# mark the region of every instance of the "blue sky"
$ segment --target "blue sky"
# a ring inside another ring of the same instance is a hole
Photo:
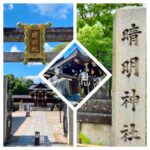
[[[18,27],[15,25],[19,22],[22,22],[26,24],[39,24],[44,23],[51,22],[53,27],[73,27],[73,5],[71,4],[4,4],[3,8],[4,10],[4,27]],[[4,74],[8,74],[11,73],[18,77],[34,78],[38,83],[38,79],[39,80],[37,76],[45,66],[40,64],[41,63],[30,63],[27,65],[22,64],[24,63],[4,63]],[[4,51],[11,52],[19,52],[24,51],[24,43],[16,42],[8,42],[4,43]],[[48,43],[45,43],[45,50],[47,51],[51,51],[56,45],[60,44],[60,42],[52,42]]]

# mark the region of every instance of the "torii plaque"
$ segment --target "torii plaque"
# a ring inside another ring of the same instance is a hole
[[[24,40],[25,45],[24,60],[24,64],[27,64],[29,60],[30,61],[35,61],[40,59],[44,65],[46,63],[45,56],[44,48],[45,40],[45,28],[50,27],[51,25],[51,23],[49,22],[46,24],[37,24],[39,25],[34,24],[30,25],[28,24],[24,24],[20,22],[16,25],[19,27],[24,28],[24,37],[25,35]]]

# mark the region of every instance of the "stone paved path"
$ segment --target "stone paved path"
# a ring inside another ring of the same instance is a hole
[[[25,112],[23,111],[13,112],[13,121],[12,132],[13,136],[8,140],[8,142],[7,146],[34,146],[34,140],[35,142],[34,134],[35,136],[35,131],[39,131],[40,133],[40,146],[69,146],[65,143],[67,143],[67,139],[63,136],[63,132],[62,123],[59,122],[59,112],[57,111],[35,111],[31,112],[31,116],[29,117],[25,117]]]

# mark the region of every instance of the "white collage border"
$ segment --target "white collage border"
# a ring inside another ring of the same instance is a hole
[[[77,145],[74,145],[74,147],[28,147],[28,149],[29,150],[34,149],[32,148],[39,149],[43,148],[46,149],[63,149],[61,148],[70,149],[74,148],[79,149],[101,149],[99,148],[108,149],[119,149],[149,149],[150,147],[150,132],[149,128],[150,124],[150,100],[150,58],[150,27],[150,1],[148,0],[91,0],[55,0],[55,2],[53,2],[50,0],[39,0],[38,2],[35,0],[1,0],[0,3],[0,47],[0,90],[1,88],[0,93],[0,121],[1,119],[0,128],[0,148],[3,149],[18,149],[18,150],[27,148],[27,147],[3,147],[3,46],[3,21],[3,4],[8,3],[73,3],[74,5],[74,29],[74,40],[75,40],[77,36],[76,29],[76,15],[77,13],[76,8],[76,4],[79,3],[143,3],[146,5],[147,11],[147,55],[147,146],[145,147],[90,147],[86,148],[80,147],[75,147]],[[76,121],[76,110],[74,113],[74,121]],[[76,136],[77,134],[74,130],[74,139],[76,139]],[[76,127],[76,124],[74,124],[74,129],[78,129]],[[76,140],[73,141],[76,142]]]

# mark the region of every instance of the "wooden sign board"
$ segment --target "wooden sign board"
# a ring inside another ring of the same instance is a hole
[[[40,48],[41,50],[40,45],[41,47],[40,38],[40,30],[38,29],[29,29],[29,40],[30,38],[29,43],[29,47],[30,53],[40,53]]]
[[[44,64],[46,63],[45,58],[44,46],[45,42],[45,28],[51,26],[51,23],[46,24],[42,24],[36,25],[35,24],[31,25],[25,25],[21,23],[18,23],[18,27],[23,27],[24,29],[24,37],[25,35],[24,40],[25,45],[24,60],[24,64],[26,64],[29,62],[27,61],[36,62],[38,60],[39,62],[39,60]]]

